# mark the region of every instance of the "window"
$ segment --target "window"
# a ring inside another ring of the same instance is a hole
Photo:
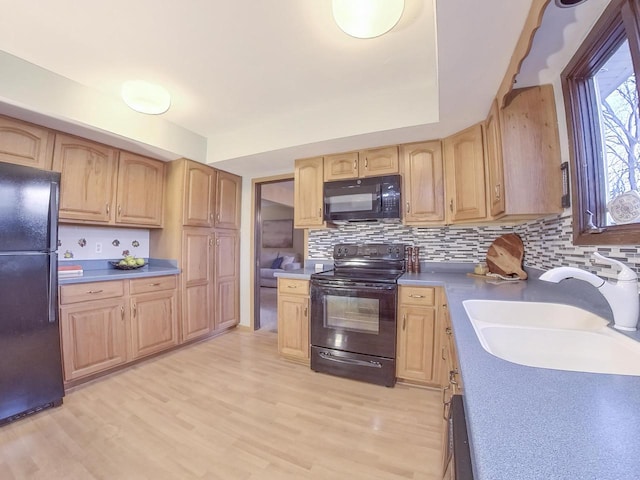
[[[613,0],[603,14],[562,74],[562,80],[567,113],[571,155],[574,245],[640,244],[640,123],[638,77],[640,70],[640,0]]]

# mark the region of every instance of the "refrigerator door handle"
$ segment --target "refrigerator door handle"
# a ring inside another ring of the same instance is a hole
[[[57,319],[57,254],[51,253],[49,256],[49,269],[48,292],[48,319],[49,323],[56,323]]]
[[[55,252],[58,248],[58,223],[59,201],[59,184],[55,182],[52,182],[50,188],[49,222],[50,234],[50,241],[49,252]]]

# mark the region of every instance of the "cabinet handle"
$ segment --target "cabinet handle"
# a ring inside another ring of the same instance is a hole
[[[319,210],[319,216],[322,217],[322,207],[320,207]]]
[[[368,158],[365,158],[365,169],[368,169]]]
[[[104,292],[103,291],[103,289],[99,289],[101,290],[91,290],[86,293],[92,294],[96,294]]]
[[[448,326],[445,330],[446,335],[451,336],[452,334],[452,329],[449,327]]]
[[[441,359],[445,361],[446,361],[445,352],[445,346],[442,346],[441,351]]]
[[[212,246],[213,244],[213,238],[209,238],[209,246]]]
[[[135,304],[133,304],[133,315],[134,319],[136,317],[137,309],[137,305]]]
[[[449,207],[451,212],[453,212],[453,199],[451,199],[450,202]]]
[[[425,298],[425,296],[423,295],[414,294],[410,294],[409,297],[412,298]]]
[[[496,184],[495,189],[495,196],[497,200],[500,200],[501,196],[501,186],[500,184]]]
[[[122,205],[118,205],[117,209],[118,215],[121,215],[121,209],[122,211],[121,206]]]
[[[354,160],[353,165],[353,170],[356,171],[357,171],[357,161]]]
[[[406,314],[403,314],[403,321],[402,330],[404,331],[406,328]]]
[[[458,384],[458,383],[455,379],[458,372],[456,368],[455,370],[451,370],[449,373],[449,381],[451,385],[457,386]]]
[[[306,317],[307,317],[308,311],[308,307],[305,306],[303,313],[303,316]]]
[[[219,223],[220,219],[220,213],[217,213],[216,218],[216,219]]]
[[[109,203],[106,203],[106,215],[108,216],[110,212],[110,207]]]
[[[214,218],[214,214],[212,213],[214,212],[210,213],[210,219],[213,220]]]
[[[124,320],[124,315],[125,313],[124,306],[121,306],[121,319]]]
[[[220,244],[220,239],[216,239],[216,246],[219,246]]]
[[[451,400],[451,396],[448,401],[445,401],[446,393],[452,385],[447,385],[449,386],[444,387],[442,391],[443,414],[443,419],[448,421],[449,420],[449,416],[447,408],[450,404]]]
[[[406,213],[410,213],[410,204],[407,200],[406,205]]]
[[[297,288],[297,285],[288,285],[288,288]]]
[[[153,283],[147,285],[149,286],[153,286],[151,287],[159,286],[162,284],[158,282],[159,283]]]

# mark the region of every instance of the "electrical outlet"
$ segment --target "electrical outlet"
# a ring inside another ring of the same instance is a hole
[[[100,242],[96,242],[95,247],[95,253],[102,253],[102,243]]]

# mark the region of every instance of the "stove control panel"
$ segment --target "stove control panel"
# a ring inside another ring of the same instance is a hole
[[[334,246],[334,259],[358,258],[386,260],[399,260],[404,259],[405,253],[405,244],[339,244]]]

